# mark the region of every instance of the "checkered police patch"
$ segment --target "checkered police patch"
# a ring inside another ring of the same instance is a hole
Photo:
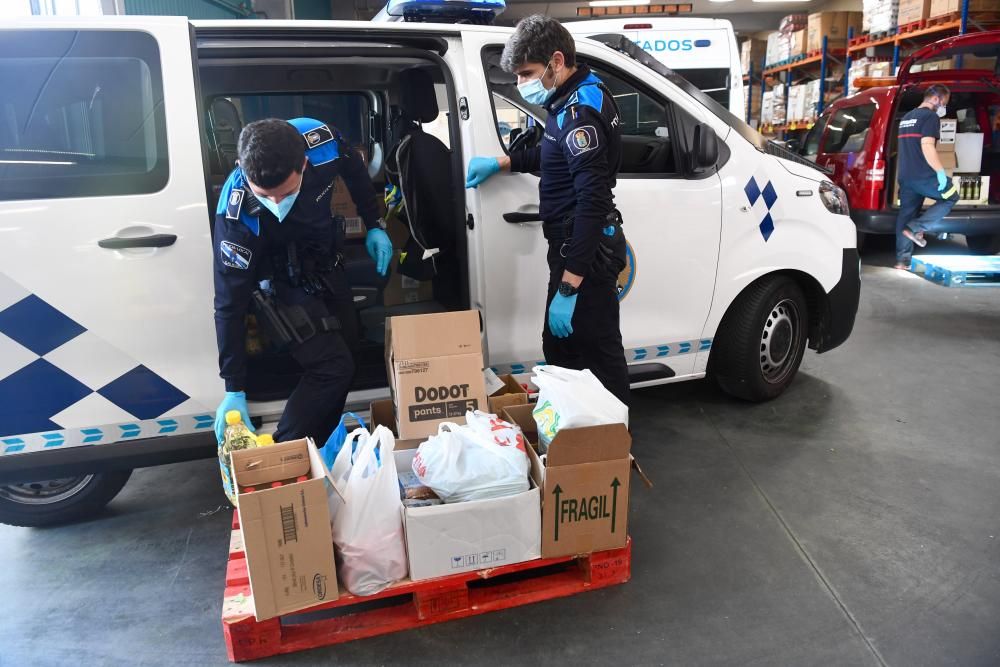
[[[252,252],[244,247],[228,241],[221,241],[220,246],[221,261],[224,265],[233,268],[245,270],[249,269],[250,263],[252,256]]]
[[[567,133],[566,140],[567,145],[572,156],[574,157],[598,148],[599,142],[595,127],[590,125],[574,129]]]

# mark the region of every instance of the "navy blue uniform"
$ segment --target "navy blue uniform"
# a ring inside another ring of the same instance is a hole
[[[214,248],[215,319],[220,370],[228,392],[246,389],[246,315],[261,280],[271,279],[277,302],[302,306],[315,322],[334,316],[341,330],[322,331],[303,343],[291,346],[291,353],[306,373],[288,401],[275,434],[276,442],[310,435],[323,443],[338,421],[354,374],[353,354],[357,344],[357,323],[351,292],[339,256],[341,234],[332,221],[331,200],[334,181],[340,175],[369,230],[379,226],[376,194],[362,160],[346,149],[336,131],[322,126],[326,132],[307,134],[307,163],[298,197],[282,223],[265,208],[251,214],[251,192],[239,167],[233,171],[222,188],[216,213],[213,238]],[[309,263],[311,253],[331,259],[336,265],[326,276],[334,289],[318,295],[287,278],[287,246],[293,241],[303,263]]]
[[[572,319],[573,333],[567,338],[557,338],[543,325],[543,349],[547,363],[578,369],[589,368],[611,392],[627,403],[629,391],[628,371],[621,338],[617,281],[618,274],[625,267],[626,243],[614,205],[612,191],[621,162],[621,125],[615,101],[587,66],[582,66],[556,90],[547,106],[548,115],[541,146],[511,153],[511,170],[517,172],[541,171],[539,207],[549,245],[548,260],[550,275],[547,304],[551,303],[565,270],[584,277]],[[603,243],[608,254],[598,251]]]
[[[933,138],[936,142],[940,137],[940,120],[935,111],[924,107],[919,107],[907,113],[899,123],[898,136],[898,175],[900,204],[896,221],[896,263],[909,265],[913,249],[913,243],[902,234],[904,227],[916,234],[935,230],[938,223],[948,214],[959,199],[959,193],[952,184],[940,192],[935,170],[931,167],[923,153],[922,142],[924,138]],[[936,201],[920,214],[926,197]]]

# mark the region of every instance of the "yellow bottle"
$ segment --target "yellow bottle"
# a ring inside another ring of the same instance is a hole
[[[237,410],[227,411],[225,415],[227,425],[223,440],[218,449],[218,454],[224,490],[231,503],[235,506],[237,501],[237,495],[231,467],[231,459],[230,455],[232,451],[254,448],[258,446],[257,440],[249,429],[243,424],[241,413]]]
[[[258,446],[266,446],[275,444],[274,443],[273,435],[264,433],[266,434],[261,434],[256,437]]]

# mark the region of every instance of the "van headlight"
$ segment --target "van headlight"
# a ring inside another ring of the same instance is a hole
[[[834,214],[843,215],[849,215],[849,203],[846,193],[843,189],[829,181],[821,181],[819,188],[820,198],[827,209]]]

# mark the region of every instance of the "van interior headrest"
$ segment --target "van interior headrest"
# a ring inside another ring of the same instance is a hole
[[[400,73],[400,105],[403,115],[407,120],[421,122],[430,122],[436,119],[439,113],[432,77],[426,69],[414,68],[405,70]]]

